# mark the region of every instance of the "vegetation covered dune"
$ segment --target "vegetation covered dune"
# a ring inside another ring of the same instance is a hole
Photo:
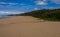
[[[15,16],[20,16],[18,15],[23,16],[30,16],[38,18],[45,20],[54,21],[60,21],[60,9],[55,9],[51,10],[47,9],[42,9],[44,10],[38,10],[30,12],[27,12],[22,14],[18,14]],[[13,16],[12,14],[11,16]]]

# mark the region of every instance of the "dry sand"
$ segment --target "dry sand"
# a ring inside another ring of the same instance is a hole
[[[2,19],[0,19],[0,37],[60,37],[60,22],[51,22],[40,20],[36,18],[34,18],[30,16],[13,16],[13,17]]]

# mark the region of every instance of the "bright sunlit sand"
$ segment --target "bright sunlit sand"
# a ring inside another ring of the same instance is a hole
[[[53,22],[43,21],[36,18],[34,18],[30,16],[11,16],[13,17],[2,19],[0,19],[0,37],[60,37],[60,22]]]

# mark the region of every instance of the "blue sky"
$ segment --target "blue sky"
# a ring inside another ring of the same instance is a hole
[[[30,11],[34,10],[45,9],[55,9],[60,8],[60,0],[0,0],[0,14],[4,14],[2,13],[7,14],[7,13],[9,14],[13,13],[11,14],[17,13],[21,13]]]

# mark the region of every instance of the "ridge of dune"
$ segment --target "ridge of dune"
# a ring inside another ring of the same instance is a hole
[[[40,20],[36,18],[34,18],[30,16],[13,16],[8,18],[2,19],[0,19],[0,37],[60,37],[60,22],[50,22],[42,20]]]

